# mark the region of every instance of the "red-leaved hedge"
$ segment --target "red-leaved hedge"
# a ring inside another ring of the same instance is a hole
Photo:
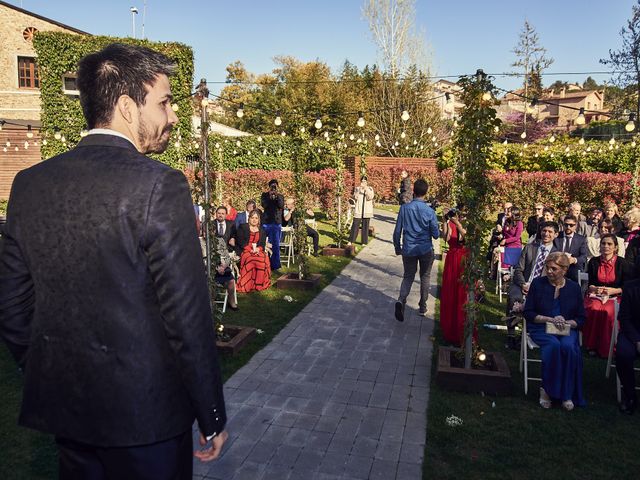
[[[491,172],[490,176],[494,185],[494,209],[498,210],[502,201],[511,201],[527,215],[531,214],[535,203],[539,201],[563,213],[571,201],[579,201],[585,209],[592,206],[602,206],[605,201],[614,200],[623,211],[630,206],[631,174],[539,172]],[[242,169],[231,172],[223,172],[224,194],[232,198],[232,204],[240,211],[248,198],[254,198],[259,201],[260,193],[266,190],[269,179],[278,178],[280,191],[286,196],[292,195],[292,172],[283,170],[275,171]],[[336,210],[335,189],[335,172],[332,168],[316,172],[305,173],[308,194],[305,207],[320,208],[333,216]],[[402,167],[378,167],[372,166],[367,169],[368,183],[375,189],[376,201],[395,203]],[[423,178],[429,183],[428,197],[434,197],[442,203],[451,204],[450,194],[453,177],[450,169],[439,171],[433,168],[406,168],[412,179]],[[345,172],[345,191],[343,199],[347,199],[353,190],[353,177]],[[186,171],[187,177],[192,181],[194,172]]]

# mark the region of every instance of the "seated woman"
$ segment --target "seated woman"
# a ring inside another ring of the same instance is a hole
[[[622,292],[623,283],[630,278],[631,272],[628,262],[617,255],[618,249],[618,241],[616,235],[610,233],[600,236],[600,255],[591,259],[588,264],[587,269],[589,277],[589,284],[587,296],[585,303],[587,318],[583,331],[583,344],[588,351],[590,355],[598,355],[604,358],[608,357],[614,319],[614,302],[618,300]]]
[[[597,231],[591,236],[587,237],[587,242],[588,250],[587,259],[589,260],[600,255],[600,242],[602,235],[609,233],[613,233],[614,228],[611,219],[603,219],[597,228]],[[622,258],[626,258],[626,250],[624,241],[621,237],[617,237],[618,249],[617,255]]]
[[[249,213],[248,223],[239,225],[236,236],[236,252],[240,257],[240,277],[238,281],[237,290],[244,293],[256,290],[263,290],[269,288],[271,271],[269,258],[265,250],[267,237],[265,232],[261,225],[261,217],[260,212],[256,209]]]
[[[624,241],[626,247],[636,236],[640,235],[640,209],[636,207],[633,207],[623,215],[622,220],[624,227],[618,235],[620,238],[621,236]]]
[[[238,310],[238,306],[235,302],[235,297],[234,293],[236,288],[235,281],[232,270],[232,260],[228,250],[227,245],[223,238],[219,237],[214,237],[215,247],[220,257],[220,262],[216,268],[214,278],[216,282],[224,287],[226,287],[228,295],[228,305],[231,310]]]
[[[577,283],[564,278],[570,264],[568,256],[561,252],[551,252],[545,260],[546,276],[537,277],[531,282],[524,309],[524,316],[527,321],[527,330],[532,340],[540,346],[542,362],[542,386],[540,390],[539,402],[542,408],[550,408],[552,400],[560,400],[565,410],[572,410],[575,405],[582,406],[586,404],[582,391],[582,357],[580,349],[577,330],[584,323],[585,315],[581,290]],[[558,329],[568,331],[568,335],[558,335],[547,332],[547,322]]]
[[[607,202],[604,206],[603,210],[604,214],[603,219],[607,219],[611,220],[613,227],[613,233],[617,235],[623,228],[623,224],[621,219],[618,213],[618,209],[617,205],[613,202]]]

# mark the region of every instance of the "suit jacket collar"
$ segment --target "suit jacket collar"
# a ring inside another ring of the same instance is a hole
[[[92,134],[81,139],[76,148],[85,147],[102,146],[122,148],[138,152],[135,146],[128,140],[119,136],[104,134]]]

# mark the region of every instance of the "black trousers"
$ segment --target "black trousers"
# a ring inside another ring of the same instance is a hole
[[[168,440],[149,445],[130,447],[97,447],[84,444],[72,440],[56,437],[59,454],[59,480],[192,480],[193,460],[192,434],[190,430],[182,434]]]
[[[353,222],[351,230],[350,235],[349,241],[352,243],[356,240],[358,232],[358,227],[359,229],[361,222],[362,224],[361,244],[368,244],[369,226],[370,218],[353,218]]]
[[[312,240],[314,253],[318,254],[319,242],[319,236],[318,232],[314,229],[307,225],[306,228],[307,232],[307,236],[311,238]]]
[[[637,398],[635,387],[634,361],[638,354],[635,344],[623,333],[619,333],[616,346],[616,371],[620,379],[626,400],[636,400]]]

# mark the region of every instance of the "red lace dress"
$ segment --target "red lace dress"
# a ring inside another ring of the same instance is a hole
[[[243,249],[240,260],[240,276],[237,286],[238,291],[244,293],[256,290],[260,291],[270,287],[270,279],[271,271],[269,257],[262,247],[258,247],[258,252],[252,252],[252,244],[258,243],[260,236],[260,232],[250,232],[250,238],[248,243]]]
[[[593,298],[588,295],[585,300],[586,320],[583,329],[583,346],[588,350],[595,350],[600,357],[606,358],[608,357],[615,313],[614,310],[614,302],[619,301],[619,297],[611,297],[603,304],[599,298]],[[615,282],[615,265],[618,257],[614,256],[608,261],[602,259],[597,272],[597,280],[596,285],[610,284]]]
[[[449,228],[451,232],[451,236],[448,242],[449,249],[445,259],[440,296],[440,326],[446,342],[459,346],[464,342],[464,325],[466,316],[464,307],[467,302],[468,291],[462,282],[463,262],[468,253],[464,245],[459,239],[457,228],[453,223],[449,221]]]

